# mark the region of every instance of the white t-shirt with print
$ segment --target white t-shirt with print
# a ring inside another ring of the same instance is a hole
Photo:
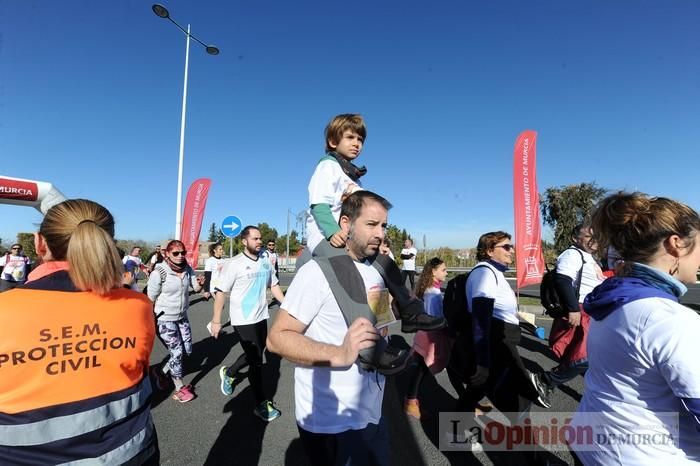
[[[278,284],[278,280],[267,258],[257,257],[254,261],[242,252],[236,256],[225,261],[217,280],[216,289],[230,294],[230,302],[229,306],[231,325],[250,325],[269,318],[266,290],[270,287]]]
[[[485,267],[479,267],[472,270],[468,277],[466,284],[466,292],[469,313],[473,309],[472,302],[473,298],[482,297],[490,298],[495,300],[493,312],[493,317],[506,322],[517,325],[519,324],[519,320],[517,316],[517,297],[505,278],[504,274],[498,270],[492,265],[486,262],[479,262],[477,266],[485,265]]]
[[[409,248],[403,248],[401,251],[401,256],[406,255],[413,255],[413,259],[403,259],[403,264],[402,269],[408,271],[416,271],[415,260],[416,255],[417,257],[417,250],[414,246]]]
[[[211,272],[210,284],[209,289],[213,291],[217,284],[218,277],[224,265],[224,259],[211,256],[205,261],[205,265],[204,272]]]
[[[311,252],[325,238],[312,216],[310,206],[318,204],[330,204],[331,213],[337,223],[339,220],[342,203],[345,198],[354,192],[361,189],[359,181],[355,182],[345,174],[337,161],[333,160],[322,160],[316,167],[308,186],[309,200],[309,208],[306,226],[307,236],[307,246]]]
[[[578,289],[578,274],[582,264],[582,253],[584,262],[581,280],[579,299],[579,303],[583,303],[585,297],[597,286],[605,279],[599,266],[591,254],[578,248],[568,248],[558,256],[556,264],[556,272],[572,279],[574,290]]]
[[[375,372],[366,372],[355,363],[348,368],[339,368],[296,366],[295,371],[295,409],[298,426],[310,432],[332,434],[365,428],[369,423],[378,424],[381,418],[385,378]],[[310,261],[298,270],[280,307],[307,326],[304,335],[318,342],[342,346],[348,327],[317,262]],[[356,263],[368,291],[385,288],[383,280],[375,268],[368,263]]]
[[[700,460],[700,433],[696,429],[695,423],[681,403],[680,398],[700,398],[700,365],[697,360],[700,353],[700,317],[693,311],[669,299],[654,297],[634,301],[624,305],[600,321],[591,319],[587,345],[589,368],[585,376],[586,389],[571,426],[601,425],[606,433],[619,434],[640,433],[640,426],[658,426],[655,432],[668,433],[658,413],[680,413],[680,450],[672,445],[617,444],[613,449],[609,444],[586,446],[585,450],[574,447],[584,464],[606,465],[611,464],[648,465],[691,464]]]
[[[27,268],[32,262],[27,256],[21,255],[2,255],[0,258],[0,266],[3,267],[1,279],[8,281],[19,283],[24,283],[27,278]]]

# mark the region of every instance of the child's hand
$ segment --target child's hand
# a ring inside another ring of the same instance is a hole
[[[341,230],[333,234],[329,240],[329,241],[332,246],[337,248],[344,247],[346,242],[346,238],[345,233]]]

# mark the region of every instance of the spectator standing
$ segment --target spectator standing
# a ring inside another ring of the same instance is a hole
[[[415,289],[416,262],[417,250],[413,245],[413,241],[409,238],[404,241],[404,247],[401,251],[400,256],[403,261],[401,276],[402,282],[405,286],[407,276],[409,281],[411,292]]]
[[[20,244],[16,243],[10,247],[9,253],[0,258],[0,266],[2,270],[0,277],[0,292],[7,291],[25,283],[32,265],[31,259],[23,254],[23,248]]]

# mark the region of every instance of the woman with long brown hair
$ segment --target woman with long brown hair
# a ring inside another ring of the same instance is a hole
[[[404,408],[405,413],[420,420],[421,416],[420,404],[418,397],[419,388],[425,375],[430,371],[431,374],[437,374],[445,368],[448,362],[452,343],[452,339],[449,335],[447,329],[442,329],[428,332],[424,331],[418,331],[414,339],[413,352],[413,357],[417,364],[416,370],[409,385],[409,390],[406,396]],[[445,262],[437,256],[428,261],[421,271],[416,287],[416,296],[423,300],[426,314],[435,317],[443,317],[441,286],[447,275],[447,270]]]

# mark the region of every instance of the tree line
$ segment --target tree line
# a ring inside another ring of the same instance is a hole
[[[553,242],[543,241],[543,249],[546,262],[553,263],[559,253],[570,245],[570,233],[575,225],[586,221],[597,203],[605,196],[608,190],[600,187],[594,182],[549,187],[540,197],[540,208],[544,225],[551,227],[553,231]],[[448,267],[466,267],[473,266],[475,262],[475,250],[470,248],[468,256],[459,254],[465,251],[441,246],[440,248],[421,251],[417,258],[417,265],[423,265],[425,261],[437,256],[446,262]],[[241,237],[227,238],[216,224],[212,223],[208,229],[207,241],[223,243],[226,255],[232,246],[234,255],[242,251]],[[400,252],[406,239],[414,240],[406,229],[389,223],[386,232],[391,244],[391,250],[400,266]],[[264,242],[275,240],[278,254],[286,252],[287,235],[281,235],[265,221],[257,225]],[[135,246],[141,246],[141,258],[145,261],[153,251],[156,243],[135,239],[119,239],[116,245],[128,253]],[[36,258],[33,233],[17,233],[17,243],[21,244],[27,256]],[[292,230],[289,235],[289,252],[292,257],[298,254],[303,247],[300,236],[296,230]],[[4,254],[7,249],[0,240],[0,254]]]

